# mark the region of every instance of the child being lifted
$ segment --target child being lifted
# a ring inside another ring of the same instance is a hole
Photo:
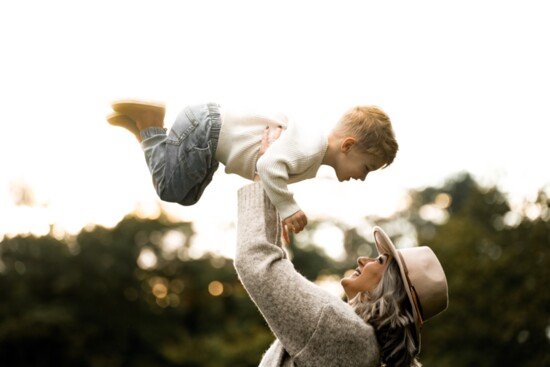
[[[276,207],[287,228],[295,233],[300,232],[307,224],[307,217],[295,200],[287,185],[315,177],[321,165],[327,165],[333,168],[340,182],[352,179],[364,180],[369,173],[391,165],[396,155],[398,146],[390,119],[382,110],[373,106],[358,106],[346,112],[327,135],[319,127],[301,125],[282,114],[265,115],[235,111],[213,103],[188,106],[180,112],[169,132],[164,127],[165,105],[161,103],[137,100],[119,100],[112,103],[113,113],[107,116],[108,123],[131,131],[141,143],[156,191],[161,200],[186,205],[193,205],[198,201],[220,163],[224,164],[226,173],[234,173],[252,181],[256,173],[260,176],[266,193]],[[266,129],[281,127],[284,132],[258,160],[258,152]]]

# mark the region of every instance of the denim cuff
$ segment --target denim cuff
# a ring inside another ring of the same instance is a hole
[[[166,128],[154,127],[150,127],[141,130],[140,133],[142,140],[144,140],[150,137],[152,137],[156,135],[166,135],[167,130]]]

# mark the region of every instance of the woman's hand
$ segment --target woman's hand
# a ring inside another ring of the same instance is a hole
[[[280,125],[276,128],[272,129],[268,126],[266,126],[262,139],[260,147],[258,154],[258,158],[262,156],[267,150],[270,144],[279,138],[282,132],[282,128]],[[260,178],[256,170],[255,174],[254,183],[260,181]]]

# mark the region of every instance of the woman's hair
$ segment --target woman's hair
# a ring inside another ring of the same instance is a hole
[[[420,363],[416,357],[419,351],[415,339],[415,325],[410,302],[406,293],[397,263],[392,258],[378,286],[372,292],[361,292],[348,302],[358,315],[374,327],[381,350],[381,360],[383,366],[394,367],[421,367]]]
[[[389,166],[395,158],[398,149],[398,145],[389,116],[379,108],[374,106],[357,106],[347,111],[340,120],[337,126],[339,132],[357,139],[358,144],[364,152],[380,156],[385,162],[385,166]]]

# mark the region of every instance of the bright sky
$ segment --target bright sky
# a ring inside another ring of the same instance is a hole
[[[532,198],[550,179],[545,162],[550,125],[550,15],[543,1],[413,1],[102,1],[20,1],[0,2],[0,93],[2,110],[0,142],[0,235],[26,232],[45,233],[52,223],[58,229],[76,233],[89,222],[112,226],[136,208],[150,214],[159,206],[138,144],[127,131],[109,126],[104,118],[114,98],[147,98],[167,102],[167,127],[185,104],[210,101],[261,108],[279,109],[316,126],[330,127],[346,109],[360,103],[382,106],[392,120],[401,147],[393,166],[373,174],[364,182],[338,183],[330,169],[320,171],[320,178],[290,186],[309,218],[343,218],[353,223],[368,214],[388,215],[401,205],[406,189],[438,185],[457,172],[468,171],[483,183],[495,183],[513,199]],[[247,182],[239,177],[226,175],[221,168],[199,204],[184,208],[171,203],[163,206],[181,220],[192,220],[199,235],[195,242],[218,253],[232,254],[236,208],[236,190]],[[39,208],[15,207],[10,189],[16,182],[31,186]]]

